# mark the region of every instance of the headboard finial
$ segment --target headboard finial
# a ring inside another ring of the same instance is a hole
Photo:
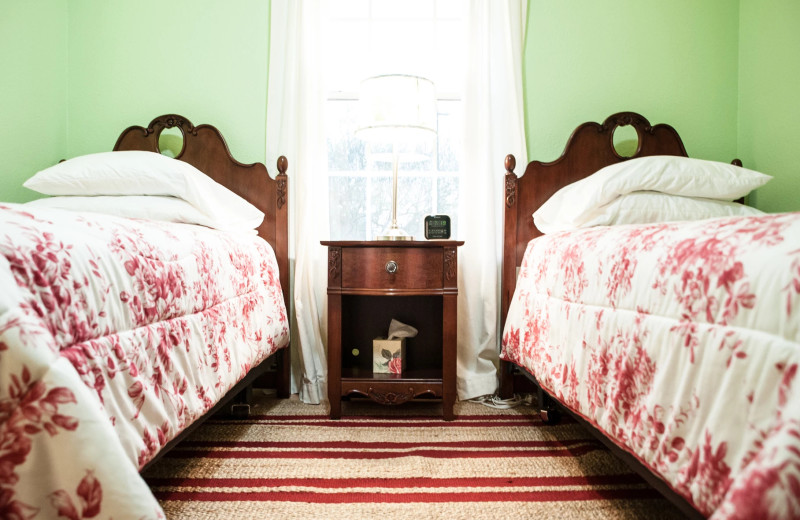
[[[507,173],[513,173],[514,170],[516,165],[516,160],[513,154],[508,154],[505,159],[505,168]]]
[[[286,172],[288,168],[288,161],[286,157],[284,156],[280,156],[277,161],[277,168],[279,172],[279,174],[286,174]]]

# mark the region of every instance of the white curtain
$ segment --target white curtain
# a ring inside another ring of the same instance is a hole
[[[324,123],[324,90],[320,54],[322,10],[320,0],[271,0],[269,75],[268,82],[266,147],[268,164],[274,164],[278,156],[284,155],[288,158],[290,242],[290,271],[292,307],[292,392],[297,393],[304,402],[318,404],[325,398],[326,361],[325,348],[327,333],[326,303],[327,267],[326,249],[318,243],[329,235]]]
[[[526,0],[469,0],[467,18],[467,68],[464,87],[464,156],[462,169],[459,225],[465,244],[459,251],[458,395],[461,400],[496,392],[499,334],[500,268],[502,255],[503,161],[507,153],[514,153],[518,164],[526,165],[522,79],[522,62],[526,17]],[[327,318],[326,313],[327,260],[325,249],[318,243],[329,235],[324,123],[325,95],[321,59],[323,2],[319,0],[271,0],[270,54],[267,105],[267,162],[272,165],[280,154],[289,159],[291,289],[293,322],[292,339],[293,392],[298,392],[303,402],[318,403],[325,399]]]
[[[504,157],[513,152],[519,165],[527,164],[524,122],[522,62],[526,20],[526,0],[469,0],[466,26],[467,44],[466,74],[464,90],[464,155],[461,181],[459,226],[465,245],[459,248],[458,351],[458,395],[461,400],[495,393],[497,386],[497,374],[500,316],[500,272],[502,256],[504,185]]]

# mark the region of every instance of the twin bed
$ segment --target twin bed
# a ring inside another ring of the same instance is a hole
[[[561,157],[552,163],[531,162],[517,178],[513,156],[506,158],[506,198],[502,304],[501,395],[510,396],[517,371],[529,376],[543,392],[540,401],[545,421],[555,423],[562,408],[573,415],[680,507],[687,517],[736,518],[800,518],[800,384],[797,373],[800,362],[800,213],[766,215],[727,203],[765,181],[753,172],[686,159],[686,151],[676,131],[666,124],[652,125],[638,113],[614,114],[602,123],[584,123],[573,132]],[[614,145],[614,130],[629,125],[637,132],[636,150],[630,158],[619,154]],[[686,221],[657,222],[661,204],[687,208]],[[708,186],[693,186],[684,173],[702,178],[706,166],[723,170],[727,179],[710,174]],[[719,218],[706,218],[684,203],[721,210]],[[601,217],[623,193],[627,206]],[[627,218],[633,214],[647,214],[643,224]],[[745,183],[725,193],[731,183]],[[626,177],[616,182],[609,173]]]
[[[256,378],[269,378],[284,398],[289,392],[288,318],[287,161],[281,156],[275,180],[261,163],[244,165],[232,158],[219,131],[211,125],[195,126],[183,116],[167,115],[154,119],[147,128],[133,125],[122,133],[112,152],[68,160],[34,177],[30,187],[57,196],[27,204],[0,204],[0,511],[1,518],[163,518],[163,513],[139,472],[225,404],[244,395]],[[160,154],[159,139],[164,129],[176,129],[181,133],[175,160]]]

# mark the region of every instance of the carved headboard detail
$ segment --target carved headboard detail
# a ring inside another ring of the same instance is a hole
[[[114,147],[114,151],[141,150],[160,153],[159,138],[164,130],[174,128],[180,130],[183,138],[182,147],[175,159],[187,162],[254,205],[265,214],[265,219],[257,230],[259,235],[271,244],[278,260],[284,297],[288,302],[289,274],[288,249],[287,159],[282,155],[277,162],[278,173],[275,179],[269,176],[266,166],[262,163],[243,164],[233,158],[223,137],[217,128],[209,124],[193,125],[187,118],[177,114],[166,114],[153,119],[147,127],[131,126],[122,132]]]
[[[531,214],[560,188],[583,178],[606,166],[634,158],[655,155],[667,155],[688,156],[682,141],[675,128],[666,124],[653,125],[642,115],[632,112],[621,112],[609,116],[603,123],[587,122],[580,125],[570,135],[563,153],[557,160],[547,163],[533,161],[528,164],[523,175],[519,177],[513,173],[516,163],[513,157],[506,159],[506,235],[510,232],[516,237],[515,257],[512,261],[520,265],[527,243],[541,233],[534,225]],[[630,157],[620,156],[614,145],[614,133],[617,127],[631,126],[637,132],[638,140],[635,152]],[[509,217],[513,218],[514,222],[509,222]]]

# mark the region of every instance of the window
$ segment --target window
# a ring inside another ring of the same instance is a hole
[[[327,118],[326,125],[330,214],[330,235],[332,240],[368,240],[379,234],[390,224],[392,199],[392,169],[390,149],[368,144],[356,135],[359,84],[365,78],[379,74],[398,73],[419,75],[431,79],[436,84],[438,103],[437,133],[435,141],[427,145],[401,148],[403,160],[399,169],[397,214],[398,224],[417,239],[423,239],[423,219],[428,214],[446,214],[452,217],[453,238],[458,236],[458,203],[462,112],[460,87],[463,71],[462,18],[460,0],[329,0],[326,27],[325,77],[327,94]]]

